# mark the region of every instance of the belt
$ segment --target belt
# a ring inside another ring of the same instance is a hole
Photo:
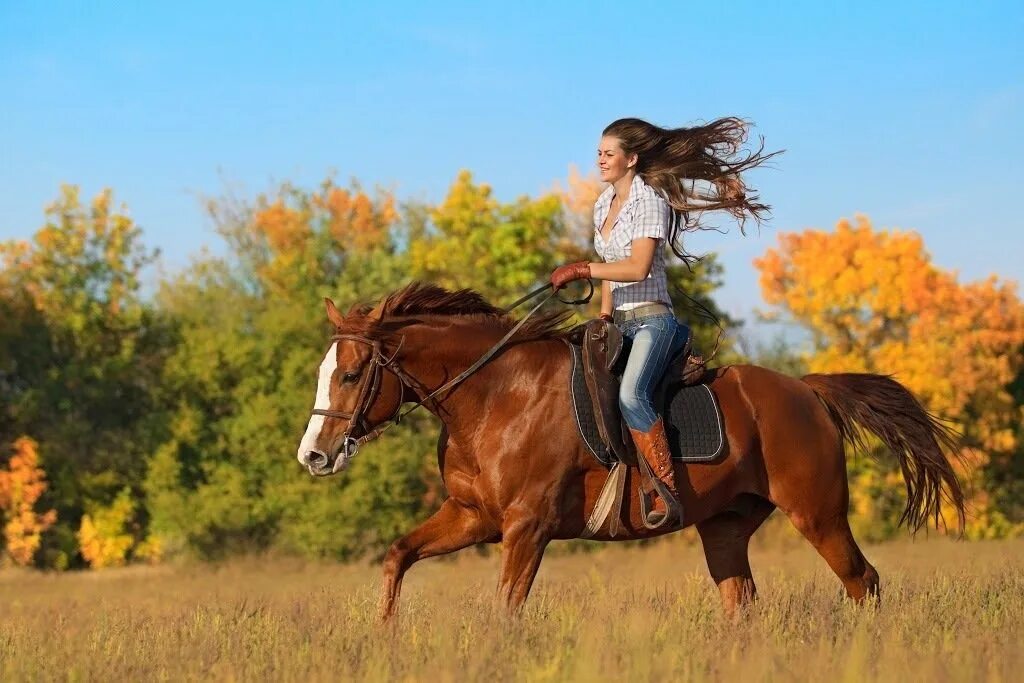
[[[653,303],[636,307],[632,309],[626,310],[615,309],[613,312],[613,322],[619,324],[627,321],[659,315],[672,314],[672,309],[667,305],[663,303]]]

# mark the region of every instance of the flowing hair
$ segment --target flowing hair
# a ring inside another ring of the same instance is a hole
[[[636,118],[624,118],[615,121],[605,128],[603,135],[618,138],[625,155],[638,154],[636,172],[646,183],[659,191],[671,207],[673,218],[668,240],[674,253],[689,266],[696,258],[684,250],[679,237],[682,232],[703,229],[702,216],[705,211],[724,210],[735,218],[743,234],[746,219],[752,218],[758,223],[770,214],[770,206],[761,202],[741,176],[744,171],[759,166],[782,151],[765,153],[763,136],[757,150],[744,150],[749,123],[736,117],[724,117],[701,126],[665,129]],[[687,185],[686,180],[700,180],[709,182],[714,192],[702,193]]]

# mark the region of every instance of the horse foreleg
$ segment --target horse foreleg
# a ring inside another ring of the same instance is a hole
[[[421,525],[392,544],[385,557],[383,564],[383,587],[379,610],[380,618],[385,621],[395,613],[404,574],[413,563],[423,559],[453,552],[474,544],[487,541],[496,535],[494,530],[482,520],[475,510],[466,507],[451,499],[446,499],[438,511]]]
[[[503,530],[501,575],[499,580],[498,593],[505,601],[509,612],[517,612],[526,600],[540,565],[544,551],[550,539],[540,522],[534,518],[512,520]]]

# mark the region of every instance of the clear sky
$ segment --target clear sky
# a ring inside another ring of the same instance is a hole
[[[832,226],[838,218],[863,211],[879,226],[918,230],[937,263],[973,280],[993,272],[1019,281],[1024,275],[1024,164],[1024,3],[1017,2],[560,2],[72,3],[0,0],[0,239],[29,237],[42,222],[42,210],[64,182],[80,184],[88,195],[111,186],[145,230],[147,243],[162,248],[166,268],[178,268],[203,245],[218,246],[198,199],[232,187],[252,195],[283,179],[311,186],[331,172],[392,188],[402,197],[439,201],[460,168],[469,168],[503,199],[546,191],[575,164],[589,171],[601,128],[615,118],[635,115],[666,126],[737,115],[754,120],[770,149],[786,148],[773,170],[758,170],[749,179],[776,210],[760,234],[705,235],[688,243],[695,249],[719,251],[727,273],[720,299],[727,309],[746,318],[761,301],[751,260],[775,243],[775,232]]]

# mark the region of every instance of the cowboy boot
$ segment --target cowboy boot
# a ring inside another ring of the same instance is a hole
[[[651,528],[660,527],[665,521],[671,509],[680,511],[679,496],[675,481],[675,474],[663,421],[660,415],[648,432],[630,429],[635,444],[654,473],[665,486],[672,497],[672,501],[667,501],[660,495],[656,495],[654,506],[647,514],[647,526]]]

